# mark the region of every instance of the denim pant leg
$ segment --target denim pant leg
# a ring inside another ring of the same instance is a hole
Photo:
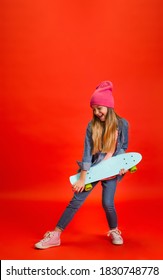
[[[81,207],[85,200],[88,196],[97,183],[96,181],[96,183],[92,183],[93,188],[89,191],[84,191],[80,193],[74,193],[74,195],[72,199],[66,208],[59,220],[56,226],[61,229],[64,230],[65,228],[73,218],[78,209]]]
[[[102,189],[103,187],[102,194],[102,204],[105,211],[106,216],[108,224],[111,230],[112,229],[117,227],[117,216],[114,204],[114,197],[116,189],[117,182],[117,178],[114,178],[114,179],[102,181]]]

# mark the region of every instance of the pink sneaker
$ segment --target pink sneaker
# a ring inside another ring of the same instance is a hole
[[[56,231],[52,231],[50,232],[51,231],[47,232],[44,236],[44,238],[37,243],[35,244],[35,248],[40,249],[45,249],[55,246],[59,246],[61,242],[60,239],[60,235],[61,233]]]
[[[117,228],[116,229],[110,230],[107,235],[108,236],[112,237],[111,238],[112,244],[117,245],[122,245],[123,243],[123,238],[122,238],[120,230]]]

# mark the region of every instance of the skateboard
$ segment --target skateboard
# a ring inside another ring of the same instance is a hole
[[[91,184],[91,183],[105,179],[113,176],[118,175],[121,169],[130,170],[132,171],[130,172],[135,172],[137,169],[136,164],[137,164],[141,161],[142,157],[143,156],[139,153],[135,152],[130,152],[126,153],[120,154],[119,155],[111,157],[111,158],[104,160],[97,164],[93,166],[87,171],[85,184],[88,188],[88,191]],[[76,174],[69,177],[70,182],[73,186],[77,180],[78,180],[80,176],[80,172]]]

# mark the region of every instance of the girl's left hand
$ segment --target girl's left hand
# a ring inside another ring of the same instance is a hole
[[[122,169],[121,169],[119,173],[119,175],[124,175],[127,171],[128,173],[128,170]]]

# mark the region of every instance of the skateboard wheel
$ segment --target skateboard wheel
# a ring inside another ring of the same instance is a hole
[[[92,184],[86,184],[84,190],[86,191],[90,191],[92,188]]]
[[[137,168],[138,167],[134,166],[129,169],[130,173],[133,173],[137,171]]]

